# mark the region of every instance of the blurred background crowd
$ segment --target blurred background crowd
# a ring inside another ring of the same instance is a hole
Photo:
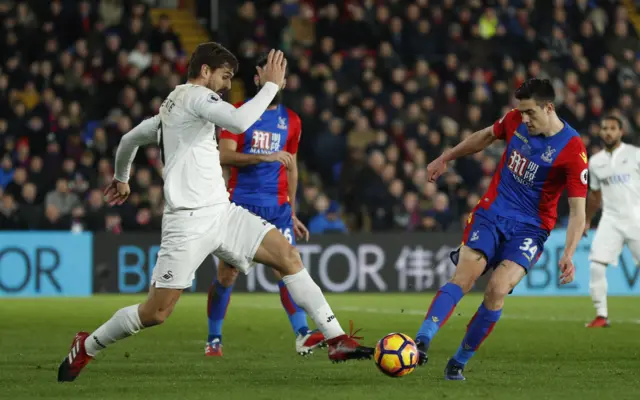
[[[299,154],[301,172],[298,199],[299,218],[311,225],[312,234],[330,231],[439,231],[460,230],[468,212],[488,185],[503,149],[499,145],[456,162],[437,183],[425,182],[426,164],[476,130],[486,127],[515,105],[511,93],[528,77],[548,78],[555,84],[559,115],[581,132],[590,154],[599,150],[599,118],[610,112],[623,119],[628,141],[636,143],[640,125],[640,44],[635,26],[634,2],[606,0],[436,0],[325,0],[229,1],[221,19],[222,32],[213,35],[237,55],[241,66],[229,99],[234,102],[253,95],[254,60],[264,51],[274,46],[287,52],[290,70],[283,102],[301,116],[303,131]],[[117,208],[105,208],[101,190],[113,175],[113,156],[121,136],[146,117],[154,115],[167,94],[185,79],[189,51],[169,16],[149,10],[153,2],[130,0],[72,1],[1,1],[0,6],[2,64],[0,68],[0,229],[81,230],[114,232],[159,230],[163,205],[160,150],[149,146],[138,153],[131,181],[133,195],[128,203]],[[566,202],[561,200],[560,215],[566,215]]]

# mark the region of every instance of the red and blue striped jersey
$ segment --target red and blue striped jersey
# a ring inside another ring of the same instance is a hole
[[[278,105],[275,109],[266,111],[247,131],[239,135],[223,130],[220,135],[220,139],[231,139],[237,142],[237,151],[246,154],[268,154],[283,151],[293,154],[297,154],[301,133],[301,122],[299,117],[296,113],[282,105]],[[228,185],[231,201],[240,204],[245,204],[266,207],[276,207],[289,202],[287,171],[285,166],[277,162],[271,162],[242,167],[232,167]],[[243,102],[234,105],[239,108],[243,103]]]
[[[503,217],[512,219],[538,226],[548,231],[552,230],[556,223],[558,201],[563,191],[567,189],[569,197],[586,197],[587,191],[588,163],[585,147],[578,133],[567,122],[559,133],[549,137],[542,135],[530,135],[519,111],[514,109],[493,125],[494,136],[506,141],[506,148],[487,191],[480,201],[479,208],[488,209]]]

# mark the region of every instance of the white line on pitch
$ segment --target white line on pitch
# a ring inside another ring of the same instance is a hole
[[[412,309],[398,309],[394,310],[392,309],[350,306],[331,307],[337,311],[355,312],[388,315],[414,315],[425,316],[427,309],[422,310]],[[545,317],[534,317],[523,315],[515,315],[503,314],[501,319],[532,321],[543,321],[581,323],[588,322],[589,317],[583,318],[577,318],[555,317],[551,316]],[[267,309],[271,310],[280,309],[280,305],[237,304],[233,304],[230,308],[261,309]],[[611,321],[614,323],[640,324],[640,319],[615,319]],[[459,317],[454,313],[451,317],[456,318]],[[470,314],[467,318],[471,316]]]

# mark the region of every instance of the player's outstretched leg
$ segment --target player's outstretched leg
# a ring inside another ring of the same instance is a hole
[[[345,361],[351,359],[360,359],[371,358],[373,354],[373,348],[361,346],[353,335],[346,335],[320,289],[303,266],[298,251],[285,238],[282,234],[275,229],[271,229],[264,238],[254,256],[254,261],[271,266],[279,272],[293,300],[308,313],[328,341],[329,357],[332,361]]]
[[[306,313],[293,299],[279,273],[274,269],[274,273],[279,279],[278,283],[281,303],[288,317],[296,338],[295,342],[296,352],[301,355],[307,355],[313,352],[313,350],[324,345],[325,341],[324,335],[318,330],[310,330],[308,326]]]
[[[218,264],[217,275],[209,289],[207,306],[208,326],[208,336],[205,348],[205,356],[219,357],[223,355],[222,348],[222,328],[230,300],[233,287],[238,274],[238,270],[225,264],[221,259]]]
[[[486,289],[483,303],[480,306],[468,325],[466,333],[456,353],[449,361],[445,369],[444,375],[446,380],[464,380],[463,371],[468,362],[491,332],[500,318],[504,304],[504,300],[509,293],[519,282],[525,274],[524,268],[517,264],[510,261],[503,261],[493,274]]]
[[[431,341],[440,328],[447,322],[461,298],[470,290],[477,279],[483,272],[486,264],[486,260],[482,254],[468,247],[464,246],[460,250],[459,260],[456,271],[451,281],[441,287],[433,299],[429,309],[421,326],[416,336],[416,343],[421,352],[419,362],[421,366],[427,363],[427,352]]]
[[[115,342],[126,338],[137,333],[142,329],[161,324],[168,318],[181,294],[182,289],[155,288],[151,286],[148,298],[144,303],[126,307],[119,310],[105,323],[92,333],[80,332],[74,337],[69,353],[59,366],[58,373],[58,382],[64,382],[74,381],[83,369],[99,352]]]
[[[596,315],[595,319],[585,326],[589,328],[594,328],[609,327],[607,301],[607,296],[608,284],[606,274],[607,264],[594,261],[590,265],[590,292],[593,303],[596,310]]]

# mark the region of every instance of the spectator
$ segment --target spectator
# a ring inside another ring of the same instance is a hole
[[[316,209],[319,213],[309,221],[309,230],[310,234],[342,233],[346,233],[347,231],[345,224],[339,217],[339,210],[340,208],[338,203],[334,201],[329,201],[326,196],[322,195],[316,200]]]
[[[70,218],[63,216],[60,212],[56,205],[52,204],[47,204],[45,210],[45,217],[43,222],[38,229],[45,231],[66,231],[70,230],[71,226],[70,222]]]
[[[43,222],[44,214],[42,203],[38,201],[38,187],[33,183],[26,183],[22,188],[21,196],[23,201],[19,206],[18,213],[20,224],[23,229],[34,230],[39,228]]]
[[[46,197],[45,202],[47,217],[50,221],[57,221],[59,216],[65,216],[69,214],[73,208],[80,204],[79,198],[76,194],[69,191],[68,179],[61,178],[56,181],[56,189],[53,191],[48,193]]]
[[[18,206],[14,199],[12,195],[8,193],[4,193],[2,196],[0,206],[0,229],[5,230],[17,230],[22,228],[20,222],[18,215]]]
[[[15,169],[12,181],[6,186],[5,193],[11,195],[14,200],[18,203],[23,203],[22,193],[23,187],[27,181],[27,173],[25,168],[20,167]]]
[[[640,126],[640,60],[638,56],[638,36],[621,2],[554,2],[546,9],[533,1],[500,0],[494,7],[448,1],[427,8],[423,0],[354,3],[244,0],[237,9],[221,7],[222,19],[230,26],[220,38],[239,57],[242,67],[237,76],[245,85],[234,85],[233,96],[251,97],[255,72],[250,66],[258,55],[270,47],[285,49],[290,71],[283,102],[300,115],[304,132],[299,148],[301,188],[299,213],[306,222],[315,216],[315,203],[324,196],[339,201],[350,230],[456,230],[469,211],[469,201],[485,191],[502,155],[502,146],[496,145],[479,154],[457,160],[437,183],[427,183],[426,164],[476,130],[490,125],[514,106],[512,91],[531,76],[551,78],[557,93],[556,106],[561,116],[580,131],[590,154],[602,147],[597,134],[600,118],[609,112],[619,116],[628,126],[628,140],[635,143]],[[148,7],[137,0],[53,1],[43,8],[32,1],[9,2],[0,11],[4,22],[3,60],[0,69],[0,187],[12,196],[21,226],[31,229],[41,223],[50,228],[120,231],[157,229],[162,207],[161,175],[162,165],[157,147],[151,146],[138,153],[131,182],[134,195],[128,205],[106,213],[98,190],[113,178],[113,155],[121,136],[143,119],[157,113],[164,98],[175,85],[184,82],[188,57],[168,15],[161,15],[157,26],[151,26]],[[57,189],[59,177],[65,179],[67,192]],[[32,220],[26,210],[42,207]]]
[[[5,189],[13,179],[14,173],[13,164],[10,157],[6,154],[2,159],[0,163],[0,188]]]

